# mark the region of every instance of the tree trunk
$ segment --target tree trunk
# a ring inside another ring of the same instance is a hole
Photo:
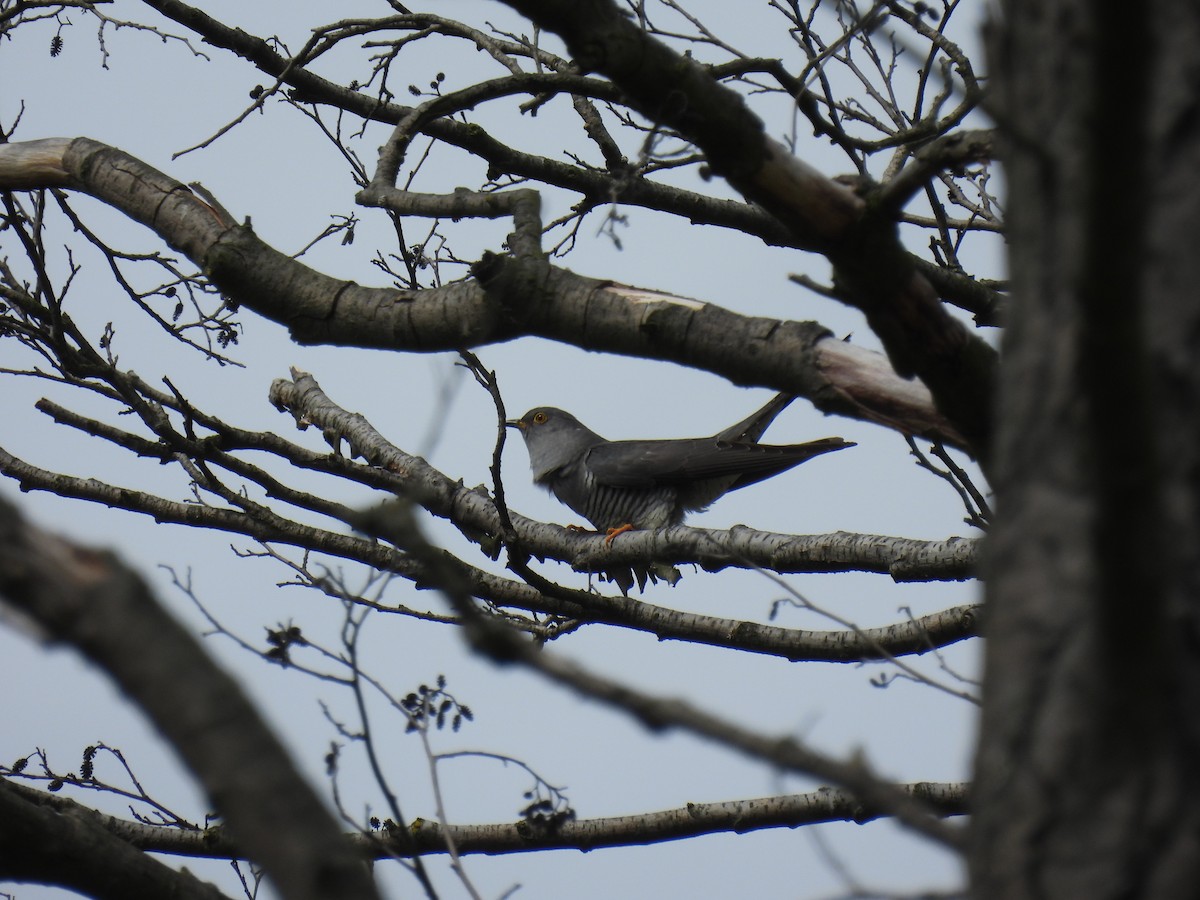
[[[1007,134],[1012,278],[1015,300],[1005,346],[996,453],[997,526],[990,539],[985,702],[974,795],[971,873],[975,897],[1193,898],[1200,884],[1200,246],[1200,10],[1193,0],[1165,0],[1134,6],[1076,0],[1012,0],[1004,5],[993,44],[997,118]]]

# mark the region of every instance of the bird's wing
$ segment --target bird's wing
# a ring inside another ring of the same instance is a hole
[[[612,442],[592,448],[586,458],[586,466],[597,482],[611,487],[648,489],[719,478],[735,480],[732,488],[751,484],[798,464],[817,455],[853,445],[839,438],[829,438],[803,444],[778,446],[726,441],[713,438],[698,439]]]

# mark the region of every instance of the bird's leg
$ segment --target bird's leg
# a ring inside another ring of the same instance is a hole
[[[611,547],[613,540],[620,534],[635,530],[634,524],[626,523],[618,527],[607,529],[605,543],[607,547]]]
[[[612,541],[619,535],[631,531],[636,530],[634,525],[630,523],[626,523],[616,528],[610,528],[605,530],[606,536],[605,541],[606,547],[611,547]],[[570,524],[565,526],[568,531],[590,533],[599,533],[578,525]]]

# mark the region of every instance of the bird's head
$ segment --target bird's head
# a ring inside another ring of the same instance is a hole
[[[517,419],[507,420],[506,425],[519,430],[526,444],[535,481],[539,481],[546,476],[581,459],[587,449],[604,440],[569,413],[553,407],[536,407]]]

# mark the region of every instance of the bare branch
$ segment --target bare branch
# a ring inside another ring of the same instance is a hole
[[[590,849],[619,846],[642,846],[689,837],[733,831],[739,833],[777,827],[794,827],[838,821],[868,822],[880,817],[848,792],[837,788],[825,788],[804,794],[713,803],[690,803],[685,807],[643,814],[566,822],[551,830],[537,830],[524,823],[440,826],[429,819],[410,829],[412,844],[391,838],[386,834],[345,836],[367,858],[383,859],[396,855],[445,853],[451,839],[460,854],[506,854],[548,849]],[[211,828],[197,834],[104,816],[104,828],[140,850],[198,858],[225,858],[241,856],[239,847],[222,828]],[[898,786],[898,790],[926,802],[942,816],[964,815],[967,811],[967,786],[960,784],[919,783]],[[66,813],[81,808],[74,801],[11,785],[31,802]]]
[[[187,187],[122,152],[86,139],[48,145],[63,153],[59,163],[73,189],[84,190],[153,229],[197,264],[222,291],[261,315],[286,325],[298,342],[414,350],[420,352],[462,348],[533,334],[596,350],[683,362],[723,375],[738,384],[759,384],[805,396],[823,411],[893,423],[895,409],[909,407],[903,430],[962,446],[967,441],[933,407],[928,393],[918,407],[919,384],[901,379],[872,376],[874,387],[867,393],[849,391],[827,376],[820,355],[830,352],[827,330],[818,324],[742,316],[711,304],[579,276],[527,256],[521,259],[487,258],[474,268],[479,281],[419,291],[368,288],[325,276],[267,246],[248,227],[230,227],[224,216]],[[862,351],[851,359],[840,350],[838,370],[850,381],[861,380],[845,367],[865,358]],[[755,348],[753,353],[730,354],[730,344]],[[52,167],[42,146],[39,171]],[[0,162],[11,150],[21,144],[0,145]],[[886,366],[875,363],[873,371],[880,374]],[[532,219],[524,228],[532,235]]]
[[[175,745],[251,857],[263,865],[285,898],[376,898],[368,871],[347,852],[319,798],[297,773],[289,757],[233,680],[216,667],[188,633],[164,612],[141,579],[107,553],[81,548],[24,523],[12,505],[0,498],[0,595],[57,639],[72,644],[111,676]]]
[[[996,352],[943,309],[931,286],[903,257],[891,213],[871,207],[847,188],[821,175],[764,134],[762,123],[750,112],[739,95],[715,82],[701,67],[653,39],[612,2],[595,2],[582,7],[567,0],[510,0],[508,4],[562,37],[582,67],[605,72],[623,89],[636,109],[653,121],[666,123],[704,150],[714,172],[787,225],[801,243],[825,253],[834,264],[840,283],[882,340],[894,367],[903,376],[919,375],[931,389],[941,411],[964,436],[973,454],[983,454],[987,446]]]
[[[34,790],[0,779],[0,880],[33,881],[71,889],[91,897],[115,900],[154,900],[167,896],[187,900],[225,900],[226,895],[186,871],[174,870],[131,844],[113,823],[118,820],[100,814],[80,804]],[[129,829],[152,829],[183,834],[176,829],[126,822]],[[70,847],[70,865],[65,865],[62,847]]]
[[[520,664],[584,696],[620,709],[651,730],[677,729],[713,740],[722,745],[783,770],[806,773],[849,789],[870,812],[889,814],[916,831],[951,848],[962,848],[963,834],[940,821],[934,807],[878,777],[862,759],[839,760],[819,752],[790,736],[767,736],[700,709],[687,702],[659,697],[597,674],[523,640],[514,629],[481,614],[470,593],[470,585],[453,566],[447,565],[443,553],[428,542],[413,519],[397,538],[398,543],[428,566],[431,578],[466,624],[464,635],[474,650],[501,665]]]

